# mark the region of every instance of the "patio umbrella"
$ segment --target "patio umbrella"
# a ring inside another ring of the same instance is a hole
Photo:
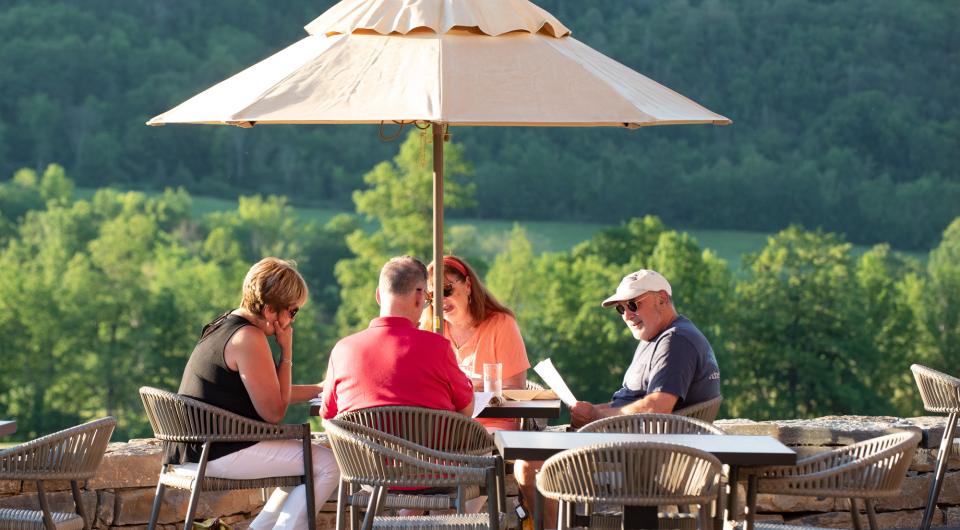
[[[581,43],[552,15],[527,0],[343,0],[306,26],[307,37],[147,122],[149,126],[171,123],[226,124],[247,127],[262,124],[420,123],[432,125],[434,177],[433,260],[440,264],[443,250],[443,140],[449,126],[610,126],[628,128],[657,125],[709,123],[722,126],[732,122]],[[433,309],[435,330],[442,320],[442,295],[437,288]],[[435,267],[434,285],[442,285],[442,267]]]

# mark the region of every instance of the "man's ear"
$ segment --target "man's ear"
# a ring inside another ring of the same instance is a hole
[[[381,305],[381,298],[379,290],[379,287],[377,287],[375,293],[375,298],[378,305]]]

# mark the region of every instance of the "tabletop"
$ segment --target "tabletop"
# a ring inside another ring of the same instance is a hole
[[[539,418],[550,419],[560,417],[561,405],[560,400],[531,400],[529,401],[504,401],[501,405],[495,406],[488,406],[476,417],[481,418]]]
[[[16,421],[8,420],[0,420],[0,436],[8,436],[13,434],[17,431],[17,426]]]
[[[674,443],[707,451],[726,464],[739,466],[796,465],[797,453],[783,444],[778,439],[769,436],[723,435],[632,434],[610,433],[548,432],[497,431],[494,436],[497,449],[506,460],[524,459],[529,460],[544,460],[561,451],[601,443],[624,442],[651,442]]]
[[[548,419],[560,417],[561,405],[560,400],[533,400],[531,401],[506,401],[498,406],[488,406],[476,417],[480,418],[541,418]],[[319,397],[310,401],[310,416],[319,416],[322,401]]]

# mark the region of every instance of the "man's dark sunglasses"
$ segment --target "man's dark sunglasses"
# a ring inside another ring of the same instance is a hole
[[[615,305],[617,312],[621,315],[625,314],[625,310],[628,309],[632,312],[637,312],[639,305],[636,301],[643,297],[643,296],[628,301],[624,303],[619,303]]]

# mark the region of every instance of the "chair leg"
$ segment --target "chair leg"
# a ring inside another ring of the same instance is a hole
[[[756,474],[751,474],[748,479],[747,492],[746,507],[747,513],[745,523],[745,530],[753,530],[755,519],[755,513],[757,501],[757,487],[758,478]]]
[[[859,516],[859,511],[856,500],[855,498],[850,498],[850,510],[852,522],[854,530],[862,530],[862,527]]]
[[[357,507],[353,505],[353,496],[357,494],[359,490],[359,486],[355,484],[351,483],[349,492],[350,490],[351,501],[349,506],[350,526],[350,530],[360,530],[359,511]]]
[[[316,517],[317,510],[316,509],[312,454],[312,447],[309,424],[304,424],[306,431],[303,436],[303,451],[304,473],[305,492],[307,512],[308,530],[317,530]]]
[[[161,506],[165,491],[165,485],[158,482],[154,500],[148,525],[148,530],[155,530],[158,519]],[[161,469],[161,476],[163,472]]]
[[[75,505],[76,513],[82,518],[84,525],[84,530],[91,530],[91,525],[86,515],[78,485],[77,480],[71,480],[71,490]]]
[[[46,495],[42,480],[37,480],[36,485],[37,487],[38,499],[43,517],[43,520],[46,530],[56,530],[56,527],[53,521],[51,512]]]
[[[209,454],[211,443],[212,442],[208,441],[204,443],[199,464],[198,465],[197,474],[193,484],[184,523],[184,530],[192,530],[193,522],[198,505],[199,496],[202,489],[202,483],[204,479],[206,465],[209,458]]]
[[[498,471],[496,467],[487,469],[486,484],[488,492],[487,504],[487,508],[489,519],[490,530],[499,530],[500,515],[501,511],[499,505],[499,494],[491,495],[488,493],[494,493],[498,488]]]
[[[336,517],[335,530],[346,530],[348,509],[347,503],[349,499],[349,484],[345,481],[341,479],[338,489],[337,510]]]
[[[950,454],[952,450],[952,443],[954,436],[958,417],[958,413],[952,412],[948,417],[943,437],[939,448],[935,474],[930,489],[927,504],[922,521],[920,526],[920,530],[929,530],[931,525],[937,502],[943,483]]]
[[[497,501],[498,505],[497,510],[504,513],[507,511],[505,477],[505,464],[502,456],[496,456]]]
[[[377,511],[380,505],[380,498],[383,494],[385,487],[381,486],[375,486],[372,491],[369,498],[367,510],[363,519],[362,530],[372,530],[375,516],[377,515]]]
[[[455,506],[457,514],[465,514],[466,492],[464,486],[458,486],[456,494],[456,506]],[[496,493],[494,492],[488,492],[488,500],[490,496],[489,493]]]
[[[557,530],[569,530],[569,524],[568,515],[567,511],[568,503],[562,500],[558,500],[558,514],[557,523],[558,527]]]
[[[866,507],[869,525],[871,530],[880,530],[879,526],[876,519],[876,515],[874,507],[874,499],[865,499],[865,505]]]

